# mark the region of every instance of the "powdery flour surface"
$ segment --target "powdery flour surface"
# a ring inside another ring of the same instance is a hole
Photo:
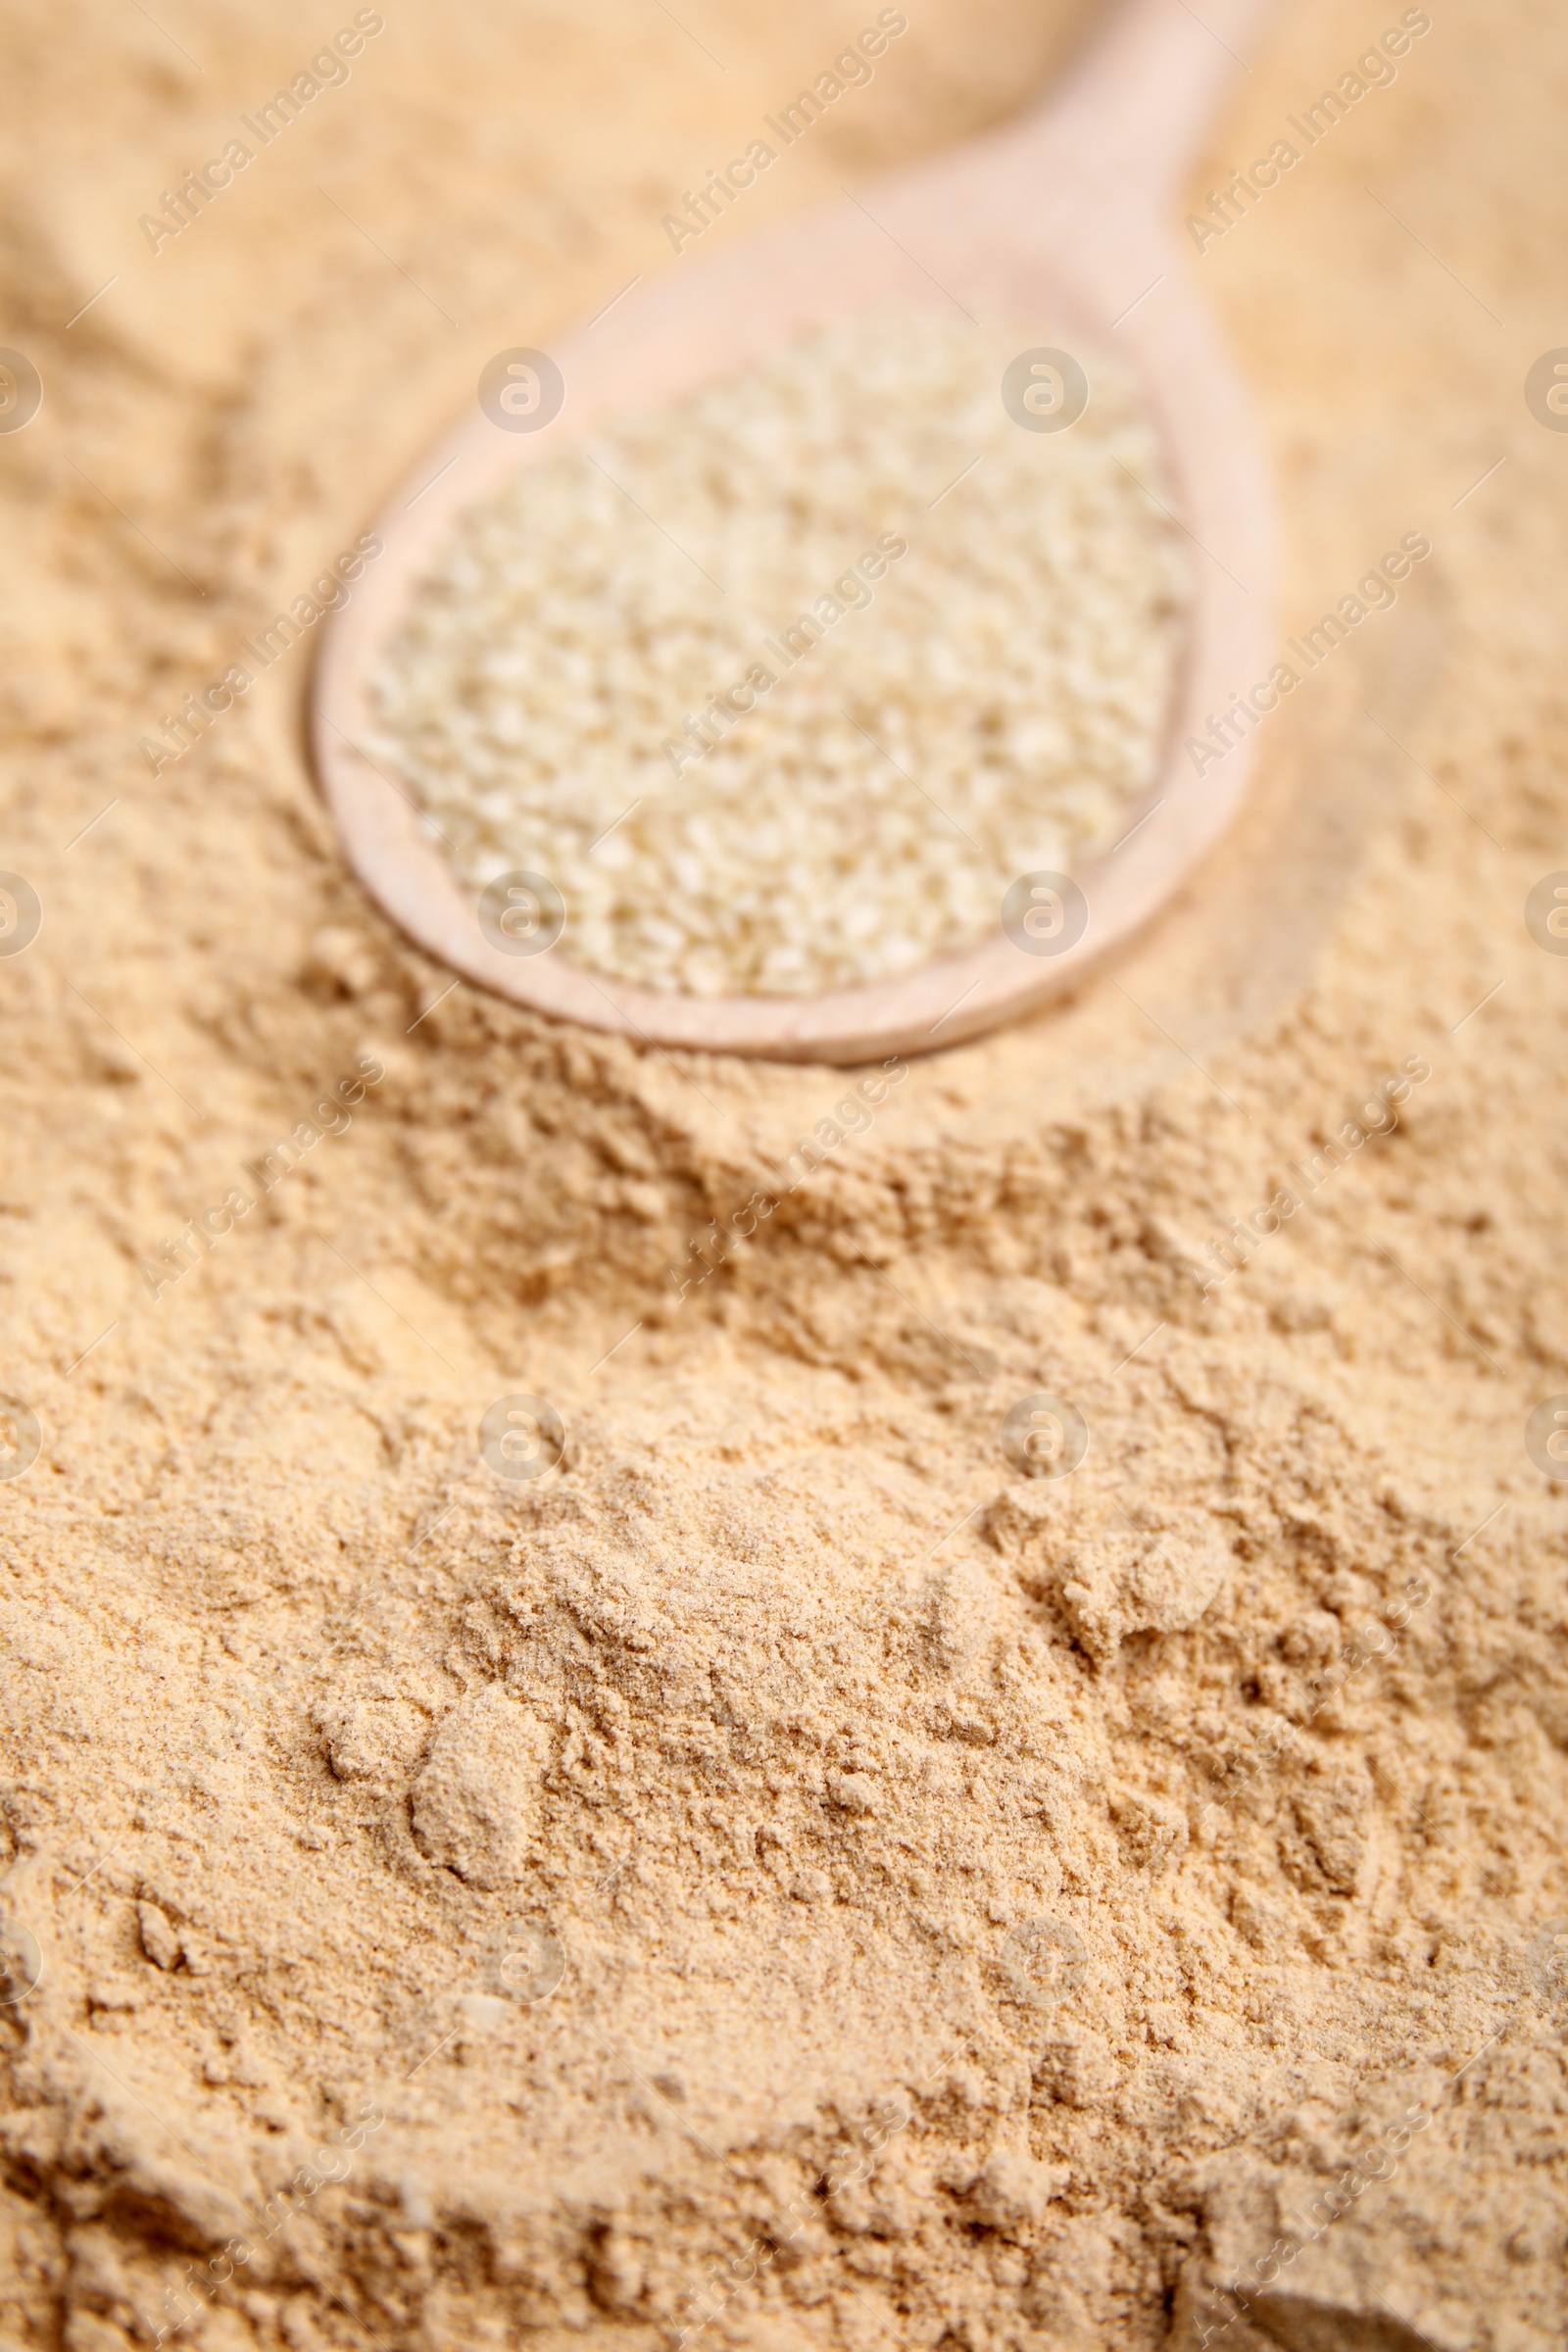
[[[1525,926],[1526,896],[1565,861],[1558,574],[1568,443],[1531,416],[1519,387],[1560,332],[1562,33],[1534,10],[1461,8],[1200,264],[1256,392],[1286,514],[1282,643],[1415,529],[1434,553],[1260,731],[1256,800],[1197,891],[1133,954],[1055,1011],[868,1090],[853,1075],[645,1054],[486,1003],[404,947],[349,882],[300,758],[301,647],[154,780],[135,746],[345,548],[493,353],[549,334],[659,261],[662,212],[843,45],[825,12],[767,26],[721,5],[695,25],[729,79],[658,11],[399,18],[214,207],[152,256],[135,219],[327,37],[324,20],[218,13],[153,24],[24,16],[3,36],[18,135],[6,239],[9,339],[40,368],[45,409],[0,448],[7,519],[7,867],[37,889],[43,929],[0,969],[9,1092],[0,1250],[6,1394],[37,1413],[39,1458],[0,1492],[5,1589],[7,1967],[40,1974],[3,2010],[4,2352],[492,2346],[1072,2352],[1336,2347],[1544,2352],[1565,2336],[1565,1491],[1525,1452],[1526,1415],[1565,1389],[1561,1110],[1566,964]],[[1001,116],[1071,29],[1000,1],[923,15],[864,87],[750,193],[759,221]],[[1366,19],[1287,9],[1204,168],[1216,186],[1365,45]],[[547,1396],[568,1432],[562,1470],[507,1487],[479,1459],[479,1416],[504,1396]],[[1077,1402],[1090,1448],[1070,1478],[1027,1479],[1002,1446],[1003,1416],[1041,1392]],[[1251,1221],[1247,1265],[1202,1292],[1233,1218]],[[288,1136],[295,1164],[263,1191],[243,1174]],[[789,1155],[825,1128],[842,1136],[801,1183]],[[1279,1232],[1257,1213],[1290,1181],[1306,1197]],[[760,1192],[778,1204],[740,1248],[736,1213]]]

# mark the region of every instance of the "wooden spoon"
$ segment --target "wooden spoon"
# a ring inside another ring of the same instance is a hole
[[[1128,0],[1041,111],[829,210],[736,242],[707,260],[692,253],[553,346],[566,394],[559,418],[539,432],[504,431],[477,408],[421,465],[375,521],[386,551],[325,626],[312,693],[315,759],[344,845],[360,876],[396,921],[425,950],[479,985],[549,1015],[668,1047],[847,1064],[952,1046],[1038,1004],[1145,923],[1188,876],[1231,818],[1248,779],[1250,738],[1199,772],[1184,745],[1267,670],[1273,532],[1270,501],[1244,395],[1193,281],[1191,242],[1172,234],[1172,202],[1263,0]],[[813,996],[707,998],[652,992],[572,963],[570,926],[548,953],[510,956],[480,932],[475,894],[459,882],[408,796],[358,747],[375,734],[368,685],[379,651],[462,511],[514,471],[554,456],[569,436],[760,362],[777,345],[878,304],[946,302],[945,288],[1000,319],[1049,320],[1066,349],[1077,334],[1130,362],[1163,444],[1190,548],[1194,591],[1166,743],[1147,816],[1113,853],[1075,875],[1089,905],[1088,929],[1060,954],[1028,953],[1001,929],[985,942],[893,979]]]

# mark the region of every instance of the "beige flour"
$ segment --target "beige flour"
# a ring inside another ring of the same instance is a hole
[[[42,414],[0,445],[6,527],[7,867],[37,890],[43,929],[0,969],[8,1088],[1,1254],[5,1392],[38,1416],[39,1457],[3,1488],[8,1965],[39,1980],[3,2010],[3,2352],[489,2346],[973,2351],[1546,2352],[1566,2335],[1568,1496],[1524,1451],[1526,1414],[1568,1388],[1562,1227],[1565,964],[1524,926],[1526,894],[1568,861],[1559,582],[1568,446],[1524,405],[1525,371],[1559,340],[1568,28],[1540,9],[1466,1],[1198,264],[1254,386],[1284,503],[1283,641],[1414,529],[1434,554],[1260,732],[1253,803],[1186,905],[1066,1005],[899,1078],[666,1056],[555,1029],[472,994],[403,945],[349,880],[300,756],[303,648],[154,781],[136,744],[354,537],[495,352],[550,335],[670,257],[660,216],[842,47],[851,19],[608,4],[586,20],[542,5],[393,14],[354,66],[156,257],[135,222],[338,28],[296,8],[12,17],[4,336],[44,377]],[[1002,117],[1062,53],[1066,13],[933,0],[877,69],[708,235],[715,241]],[[1193,187],[1223,186],[1386,23],[1341,1],[1285,10]],[[567,1429],[562,1468],[508,1485],[479,1458],[479,1417],[509,1395],[547,1397]],[[1205,1298],[1190,1268],[1335,1135],[1345,1161]],[[1077,1404],[1090,1444],[1072,1476],[1031,1479],[1002,1445],[1004,1416],[1042,1392]],[[1431,1066],[1387,1132],[1370,1096],[1413,1057]],[[798,1185],[788,1155],[826,1124],[844,1136]],[[291,1135],[270,1191],[241,1173]],[[386,1076],[343,1108],[362,1055]]]

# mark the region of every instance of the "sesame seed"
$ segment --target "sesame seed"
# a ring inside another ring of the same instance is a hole
[[[796,996],[893,976],[995,933],[1008,883],[1031,870],[1073,872],[1117,842],[1153,793],[1181,641],[1189,579],[1160,449],[1125,367],[1085,353],[1092,396],[1070,430],[1023,430],[1001,397],[1004,368],[1040,336],[999,333],[927,312],[874,313],[784,348],[755,369],[596,431],[466,510],[383,652],[374,678],[376,751],[450,841],[459,879],[472,892],[519,867],[550,878],[568,909],[559,954],[660,992]]]

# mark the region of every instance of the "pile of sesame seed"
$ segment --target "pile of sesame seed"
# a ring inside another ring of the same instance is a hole
[[[519,868],[553,882],[567,910],[559,955],[661,992],[792,996],[891,976],[996,932],[1006,886],[1025,871],[1071,871],[1117,842],[1151,793],[1170,710],[1187,579],[1159,449],[1125,369],[1088,357],[1089,405],[1068,430],[1027,430],[1003,402],[1004,369],[1036,337],[999,334],[935,312],[872,313],[781,350],[762,367],[572,443],[462,514],[437,566],[418,586],[375,672],[376,757],[394,766],[449,843],[460,880],[474,892]]]

